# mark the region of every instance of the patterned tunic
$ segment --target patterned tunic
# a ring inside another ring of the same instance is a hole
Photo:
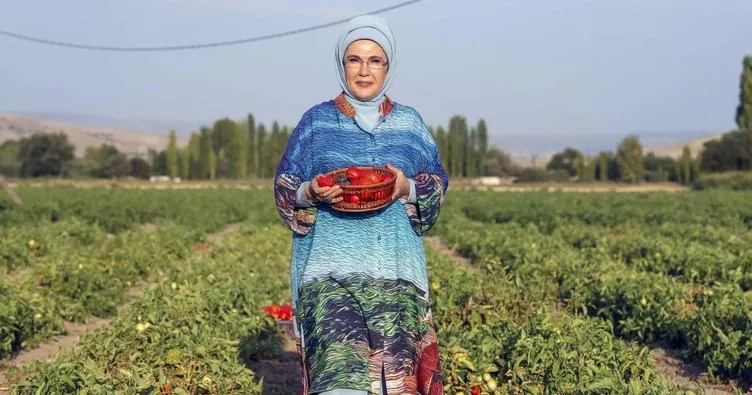
[[[303,372],[301,393],[306,394],[346,388],[380,394],[384,373],[388,394],[442,394],[442,379],[437,342],[431,315],[427,271],[422,236],[436,222],[449,182],[440,161],[435,143],[419,114],[413,109],[386,99],[380,108],[381,121],[371,133],[365,132],[355,124],[353,108],[341,94],[336,99],[321,103],[307,110],[293,132],[277,169],[274,186],[277,207],[283,221],[292,230],[291,290],[297,341]],[[326,204],[303,208],[295,207],[296,191],[302,183],[328,171],[353,166],[384,166],[389,162],[415,181],[417,205],[397,200],[381,210],[369,213],[344,213],[333,210]]]

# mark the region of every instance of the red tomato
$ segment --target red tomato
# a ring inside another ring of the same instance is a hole
[[[361,170],[356,167],[351,167],[347,169],[346,174],[347,177],[350,182],[353,183],[360,178],[361,174]]]
[[[377,184],[381,182],[381,176],[377,173],[373,171],[368,171],[361,174],[362,185],[363,184],[370,185]]]
[[[374,197],[373,192],[369,191],[363,191],[358,194],[359,200],[364,202],[368,201],[372,201]]]
[[[317,178],[318,184],[318,185],[322,187],[332,187],[334,184],[334,178],[330,176],[321,176]]]
[[[352,204],[356,204],[360,203],[360,199],[359,199],[358,195],[354,194],[350,194],[345,197],[345,201],[348,203]]]
[[[474,385],[472,389],[472,395],[479,395],[480,393],[480,387],[478,385]]]

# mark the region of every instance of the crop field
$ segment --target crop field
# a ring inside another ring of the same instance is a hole
[[[751,394],[752,361],[752,194],[743,192],[637,192],[633,193],[495,192],[450,191],[440,218],[425,240],[432,300],[447,394]],[[39,187],[17,187],[24,204],[16,207],[4,194],[0,199],[0,394],[297,394],[298,362],[285,327],[268,307],[289,304],[290,234],[278,218],[271,189],[224,188],[174,189]]]

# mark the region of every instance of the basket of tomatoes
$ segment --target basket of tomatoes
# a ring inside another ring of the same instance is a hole
[[[344,212],[367,212],[380,209],[390,204],[396,181],[396,173],[386,168],[380,167],[354,166],[344,169],[340,169],[329,172],[317,179],[319,186],[331,186],[338,185],[342,190],[343,201],[330,205],[333,209]]]

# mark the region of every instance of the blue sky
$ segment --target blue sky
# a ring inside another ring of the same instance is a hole
[[[585,134],[622,136],[632,132],[698,130],[717,132],[733,128],[742,56],[752,52],[752,0],[661,0],[600,1],[568,0],[493,0],[471,1],[428,0],[383,14],[391,22],[401,48],[398,69],[390,96],[417,109],[429,124],[446,124],[453,113],[467,116],[470,123],[484,117],[495,136],[556,134],[561,135]],[[338,88],[332,54],[338,26],[314,32],[246,45],[195,51],[152,53],[91,52],[38,45],[0,37],[0,111],[67,112],[162,120],[207,121],[226,116],[238,118],[251,111],[262,123],[277,120],[293,126],[308,107],[336,96]],[[283,31],[359,14],[397,2],[282,0],[133,0],[125,1],[77,0],[55,1],[25,0],[0,2],[0,29],[47,38],[88,44],[136,46],[181,44],[241,38]]]

